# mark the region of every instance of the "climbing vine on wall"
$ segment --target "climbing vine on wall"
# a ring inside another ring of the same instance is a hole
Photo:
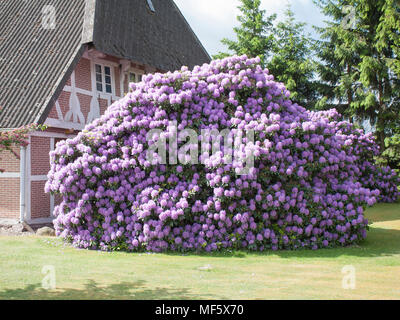
[[[34,124],[23,126],[19,128],[15,129],[0,131],[0,153],[4,151],[8,151],[12,153],[19,160],[19,154],[14,151],[13,147],[25,147],[29,144],[28,137],[29,132],[40,130],[45,130],[46,126]],[[0,168],[0,172],[4,172],[4,169]]]

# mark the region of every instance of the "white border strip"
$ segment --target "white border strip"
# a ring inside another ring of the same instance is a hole
[[[32,193],[31,186],[31,167],[32,161],[31,154],[32,138],[30,134],[29,139],[29,143],[27,147],[26,154],[26,179],[26,197],[25,201],[26,205],[25,212],[25,219],[30,219],[31,217],[31,191]]]
[[[75,135],[71,135],[60,133],[53,132],[47,131],[42,132],[40,131],[37,131],[30,133],[30,136],[42,137],[57,138],[66,139],[75,137]],[[58,119],[53,119],[56,120]]]
[[[78,130],[80,131],[84,129],[85,125],[78,123],[69,122],[61,121],[57,119],[49,118],[47,118],[44,124],[49,126],[63,129],[71,129]]]
[[[30,179],[31,182],[46,181],[48,180],[47,175],[32,175]]]
[[[4,173],[0,173],[0,178],[20,178],[20,173],[18,172],[2,172]]]

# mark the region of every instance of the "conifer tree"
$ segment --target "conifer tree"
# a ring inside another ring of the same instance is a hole
[[[231,53],[220,53],[214,56],[214,58],[222,58],[234,54],[241,55],[245,54],[250,57],[254,57],[259,56],[262,64],[264,66],[271,52],[274,41],[274,32],[273,23],[276,18],[275,14],[266,17],[266,11],[260,8],[261,0],[240,0],[241,5],[237,6],[241,13],[237,18],[240,24],[239,26],[234,28],[237,40],[233,40],[225,38],[221,41],[228,48]]]
[[[322,62],[319,72],[322,83],[320,92],[325,96],[317,107],[328,107],[335,106],[351,119],[368,120],[375,131],[378,143],[383,151],[385,147],[385,137],[392,135],[394,129],[398,124],[400,108],[399,55],[399,9],[395,0],[314,0],[331,20],[324,28],[320,28],[321,38],[319,57]]]
[[[295,20],[294,14],[289,5],[285,13],[285,20],[277,24],[276,29],[276,34],[272,51],[273,55],[268,64],[268,68],[278,82],[283,82],[291,93],[291,99],[295,102],[309,109],[313,109],[317,98],[317,92],[314,77],[315,65],[313,59],[313,42],[310,36],[305,34],[304,28],[306,24]]]

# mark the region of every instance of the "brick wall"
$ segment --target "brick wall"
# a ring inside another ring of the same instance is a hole
[[[50,195],[44,192],[45,181],[32,181],[31,184],[31,219],[44,218],[50,217]]]
[[[69,111],[69,107],[70,93],[65,91],[62,91],[58,98],[58,100],[63,117],[65,117],[66,113]],[[53,106],[48,116],[49,118],[58,119],[58,115],[57,113],[56,106]]]
[[[77,65],[75,69],[75,84],[77,88],[79,88],[84,89],[88,91],[92,91],[91,78],[90,60],[86,59],[87,58],[82,58]]]
[[[19,218],[19,178],[0,177],[0,218]],[[90,105],[92,97],[91,68],[90,59],[82,58],[77,65],[75,69],[75,83],[76,87],[90,92],[90,94],[77,93],[83,115],[86,122],[90,109]],[[42,176],[46,175],[50,169],[49,159],[50,145],[50,138],[31,136],[31,175],[36,176]],[[44,189],[45,181],[31,181],[30,194],[31,208],[31,219],[50,217],[50,195],[44,193]],[[9,173],[19,173],[19,161],[10,152],[4,152],[0,154],[0,168],[4,168]],[[63,118],[69,110],[70,92],[62,91],[58,99]],[[120,85],[120,67],[113,67],[115,88],[115,96],[121,96]],[[153,72],[157,70],[135,63],[131,63],[131,68],[144,73]],[[108,99],[99,98],[100,111],[102,115],[109,105]],[[49,118],[58,119],[58,114],[54,105],[49,114]],[[111,56],[107,56],[101,60],[113,62],[119,64],[119,59]],[[66,129],[50,128],[45,132],[66,133]],[[124,94],[129,91],[128,83],[128,79],[126,76],[123,84]],[[61,202],[61,198],[56,196],[54,200],[55,205]],[[71,86],[71,79],[68,79],[66,86]],[[15,148],[16,152],[19,153],[19,148]]]
[[[31,136],[31,175],[47,175],[50,169],[49,157],[50,147],[50,137],[41,137]]]
[[[0,178],[0,217],[15,218],[19,218],[19,178]],[[77,88],[88,91],[89,94],[77,93],[81,108],[81,110],[86,122],[90,109],[90,105],[92,97],[91,66],[90,59],[82,58],[77,65],[75,69],[75,84]],[[49,159],[50,145],[50,138],[31,136],[31,176],[42,176],[46,175],[50,169]],[[43,218],[50,217],[50,195],[44,193],[45,181],[31,181],[30,185],[31,219]],[[57,100],[60,106],[61,112],[64,119],[69,110],[70,92],[62,91]],[[3,160],[0,160],[0,167],[2,165],[12,172],[19,172],[19,161],[15,159],[10,155],[5,155]],[[114,74],[115,96],[121,96],[120,67],[113,67]],[[131,67],[136,70],[146,73],[156,71],[138,64],[131,63]],[[102,115],[109,105],[109,101],[106,99],[99,98],[100,111]],[[47,128],[46,133],[66,133],[66,129],[51,128]],[[55,105],[49,113],[49,118],[59,119]],[[119,63],[119,59],[114,57],[107,56],[101,60]],[[129,91],[127,76],[123,84],[124,94]],[[60,204],[62,197],[54,196],[54,205]],[[71,79],[68,79],[66,86],[71,86]]]
[[[108,101],[104,99],[99,99],[100,113],[102,114],[106,113],[105,112],[108,107]]]
[[[90,103],[92,98],[91,67],[91,60],[82,57],[75,69],[75,84],[77,88],[85,90],[91,93],[88,94],[77,93],[81,108],[81,110],[86,122],[90,109]],[[63,91],[58,98],[58,101],[62,112],[63,118],[69,110],[70,93]],[[120,83],[121,75],[120,68],[116,65],[113,69],[114,73],[115,93],[116,97],[121,95],[121,81]],[[158,71],[156,69],[148,67],[132,62],[131,63],[130,67],[140,73],[145,73]],[[101,114],[103,114],[109,105],[108,100],[99,98],[99,102]],[[101,60],[120,64],[119,59],[111,56],[107,56]],[[123,94],[125,95],[129,90],[128,81],[128,77],[125,77],[123,84]],[[49,114],[49,118],[58,119],[57,111],[54,105]],[[67,86],[71,86],[71,79],[69,79],[66,84]]]
[[[19,159],[16,158],[14,154],[13,154],[9,151],[1,151],[0,154],[0,168],[5,170],[7,172],[19,172],[20,168],[20,163]],[[20,153],[20,148],[18,147],[14,147],[13,150],[15,152],[19,155]]]
[[[19,218],[19,207],[20,203],[19,194],[19,182],[20,184],[19,178],[0,178],[0,218],[15,219]]]
[[[50,142],[52,138],[48,137],[43,137],[31,136],[31,176],[38,176],[47,175],[50,169],[49,154],[51,146]],[[31,219],[42,218],[46,218],[50,216],[50,195],[44,192],[45,181],[31,181],[31,188],[30,192],[31,196]]]
[[[80,104],[81,111],[85,119],[85,123],[87,121],[88,115],[90,111],[90,105],[92,98],[91,96],[86,95],[79,93],[77,93],[77,94]]]
[[[0,218],[13,219],[17,219],[19,216],[19,207],[20,203],[19,196],[19,187],[20,181],[18,177],[15,178],[3,177],[2,178],[0,174]],[[20,162],[11,152],[7,151],[2,151],[0,154],[0,168],[5,169],[5,174],[14,173],[19,173],[20,166]],[[21,152],[18,146],[12,149],[18,154]]]

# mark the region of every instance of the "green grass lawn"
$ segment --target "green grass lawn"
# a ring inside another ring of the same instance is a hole
[[[367,216],[374,222],[368,235],[367,240],[358,247],[309,251],[251,253],[241,252],[207,255],[102,253],[102,252],[79,250],[65,246],[57,239],[30,237],[0,237],[0,299],[400,299],[400,204],[380,204],[369,210]],[[55,266],[56,290],[42,290],[42,268],[47,265]],[[342,289],[342,268],[347,265],[355,266],[356,273],[356,289]]]

